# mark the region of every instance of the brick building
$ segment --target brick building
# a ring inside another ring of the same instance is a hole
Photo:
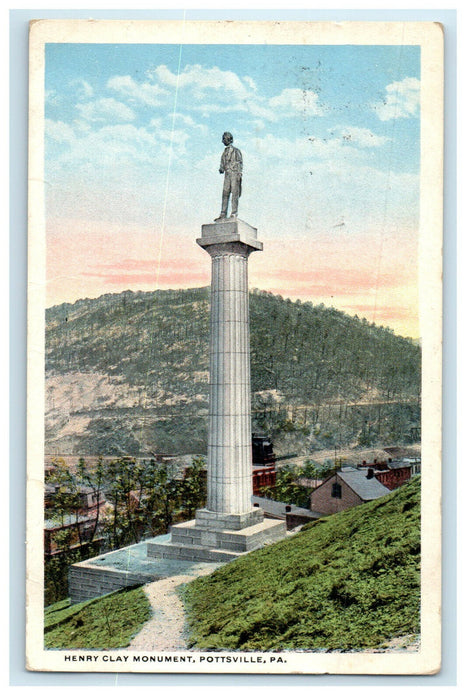
[[[266,467],[262,467],[254,465],[253,468],[252,478],[253,482],[253,495],[260,495],[264,487],[274,487],[276,483],[276,473],[275,466]]]
[[[389,494],[390,490],[375,477],[374,469],[365,469],[345,468],[329,477],[317,488],[312,492],[310,500],[310,510],[322,513],[326,515],[333,514]]]
[[[420,460],[412,460],[413,464],[409,460],[404,459],[400,460],[394,460],[390,457],[387,461],[381,461],[375,460],[371,463],[363,462],[357,465],[358,469],[368,469],[372,471],[377,479],[390,490],[400,487],[416,473],[420,473]],[[413,463],[418,470],[414,472]]]
[[[397,488],[402,485],[411,478],[412,472],[411,466],[407,465],[397,465],[384,470],[375,472],[375,477],[385,486],[390,490]]]

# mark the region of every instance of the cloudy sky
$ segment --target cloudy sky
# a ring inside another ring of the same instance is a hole
[[[110,292],[201,286],[209,284],[210,264],[207,255],[194,243],[202,224],[210,222],[220,213],[222,178],[218,172],[224,130],[231,131],[244,159],[243,189],[238,216],[257,228],[265,250],[250,257],[250,286],[265,289],[286,297],[331,305],[411,337],[418,337],[418,287],[417,283],[420,53],[417,46],[350,46],[69,44],[46,44],[46,96],[47,306]]]

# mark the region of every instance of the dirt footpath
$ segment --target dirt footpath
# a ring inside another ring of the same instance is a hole
[[[188,582],[198,577],[212,572],[212,565],[207,565],[205,570],[198,570],[195,575],[179,575],[146,584],[143,589],[149,600],[152,608],[153,616],[133,639],[127,648],[135,650],[144,650],[148,651],[155,650],[171,651],[187,649],[187,641],[184,635],[185,623],[185,617],[183,605],[175,590],[180,585]]]

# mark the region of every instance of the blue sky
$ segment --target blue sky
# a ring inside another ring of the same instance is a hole
[[[306,91],[317,96],[320,109],[296,114],[296,118],[276,119],[273,123],[273,133],[278,136],[307,134],[327,138],[332,125],[361,126],[387,139],[383,150],[387,157],[395,158],[399,168],[413,173],[418,169],[419,151],[418,123],[416,119],[381,120],[375,106],[384,102],[388,85],[410,78],[420,79],[419,48],[414,46],[243,46],[191,45],[185,46],[163,45],[47,44],[46,91],[51,94],[55,93],[62,98],[47,103],[46,117],[69,123],[73,121],[78,97],[91,98],[85,92],[84,83],[88,84],[93,96],[102,96],[125,101],[121,92],[109,82],[114,76],[131,76],[136,83],[161,84],[166,92],[158,107],[139,101],[133,122],[139,126],[147,125],[156,113],[170,118],[174,103],[174,88],[153,75],[160,66],[165,66],[173,74],[189,75],[189,66],[201,66],[205,72],[220,69],[219,89],[205,87],[198,97],[215,100],[218,108],[223,98],[228,111],[219,113],[199,112],[200,104],[193,103],[191,90],[181,89],[178,93],[178,111],[202,116],[202,121],[212,133],[223,129],[226,120],[237,132],[238,138],[267,131],[267,120],[263,127],[254,113],[254,99],[272,99],[288,89]],[[234,94],[235,104],[227,103],[229,95],[223,88],[221,75],[235,74],[247,90],[247,77],[258,87],[250,90],[249,102],[240,102],[248,97]],[[191,70],[192,80],[201,83],[201,75],[195,76]],[[245,111],[238,112],[234,107],[243,104]]]
[[[415,278],[418,214],[420,49],[415,46],[353,46],[82,44],[46,45],[46,153],[47,213],[51,224],[50,255],[53,270],[65,240],[83,228],[90,237],[127,227],[150,237],[159,284],[176,266],[166,247],[166,240],[193,241],[202,225],[219,214],[221,187],[218,164],[222,150],[221,134],[231,130],[244,158],[243,194],[238,215],[262,231],[272,256],[257,265],[257,286],[264,287],[266,269],[270,289],[287,291],[292,298],[319,298],[343,308],[372,307],[375,321],[383,318],[382,306],[393,315],[394,301],[404,295],[392,289],[390,300],[379,302],[389,285],[387,261],[397,255],[403,257],[403,275]],[[358,282],[348,263],[356,257],[365,274],[376,274],[369,287],[351,304],[344,301]],[[330,275],[324,261],[340,267],[344,258],[348,274],[330,293],[313,281]],[[139,244],[123,258],[129,261],[126,277],[119,263],[120,278],[136,284],[144,278],[133,271],[139,258],[144,269],[143,250]],[[70,284],[64,284],[63,272],[52,275],[50,301],[73,300]],[[118,287],[118,273],[111,278],[96,271],[92,295]],[[298,245],[305,262],[302,277],[285,272]],[[180,284],[195,285],[197,277],[186,275]],[[87,268],[84,276],[90,286],[92,274]],[[408,297],[414,299],[416,292],[412,283]],[[372,293],[370,304],[362,303]]]

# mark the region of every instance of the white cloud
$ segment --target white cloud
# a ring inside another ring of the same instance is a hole
[[[221,102],[213,102],[198,104],[192,104],[191,108],[206,117],[213,113],[246,112],[252,117],[269,122],[276,122],[282,119],[296,117],[316,116],[323,113],[317,102],[318,96],[311,92],[291,89],[284,89],[280,95],[268,99],[255,94],[234,101],[225,99]]]
[[[189,137],[189,131],[197,130],[197,132],[206,133],[209,129],[203,124],[198,124],[191,116],[180,113],[171,114],[167,112],[164,118],[160,117],[155,117],[150,120],[149,125],[149,129],[154,132],[157,136],[166,140],[171,140],[171,136],[166,136],[168,133],[170,135],[173,130],[174,138],[178,139],[178,143],[184,144]],[[183,127],[188,131],[180,131]]]
[[[199,65],[189,65],[178,75],[168,69],[164,64],[154,69],[152,76],[158,79],[162,84],[188,92],[193,97],[188,107],[207,116],[214,113],[245,112],[256,118],[274,122],[282,118],[305,113],[316,115],[321,113],[317,95],[313,91],[285,88],[280,94],[269,99],[257,93],[257,87],[253,79],[248,76],[240,77],[232,71],[224,71],[217,67],[205,68]]]
[[[162,65],[154,69],[153,73],[161,83],[179,89],[190,89],[198,99],[203,99],[208,91],[220,92],[224,94],[222,100],[227,100],[229,96],[233,96],[237,99],[243,99],[248,98],[251,94],[251,90],[255,89],[254,81],[249,78],[240,79],[237,74],[231,71],[223,71],[217,67],[209,68],[205,68],[200,65],[190,65],[186,66],[182,73],[176,74],[169,70],[168,66]]]
[[[137,128],[131,124],[118,124],[120,125],[109,126],[75,137],[70,143],[70,147],[66,152],[59,155],[55,161],[58,168],[62,166],[67,169],[72,168],[75,173],[83,164],[98,170],[103,174],[102,168],[108,168],[107,177],[115,172],[119,162],[144,163],[156,163],[161,150],[161,143],[144,128]]]
[[[308,115],[318,115],[322,114],[322,109],[318,102],[318,95],[314,92],[310,90],[303,90],[296,88],[286,88],[278,95],[269,100],[269,106],[273,109],[277,108],[286,114],[295,115],[293,114]]]
[[[244,76],[243,79],[243,80],[246,84],[251,90],[255,91],[257,90],[257,86],[255,82],[252,78],[248,76]]]
[[[372,104],[372,108],[381,121],[387,121],[392,119],[412,117],[416,115],[419,107],[420,93],[420,82],[417,78],[411,77],[407,77],[401,81],[396,81],[390,84],[386,88],[386,94],[383,100],[380,102]]]
[[[203,117],[206,118],[211,114],[220,113],[228,113],[234,111],[239,111],[244,112],[248,110],[246,104],[242,103],[219,104],[217,103],[202,103],[200,104],[191,104],[190,106],[193,111],[200,112]]]
[[[139,83],[130,76],[115,76],[107,81],[107,88],[114,91],[131,106],[140,103],[154,107],[162,106],[170,90],[179,92],[178,102],[182,111],[198,111],[206,118],[213,114],[233,112],[248,113],[251,117],[269,122],[276,122],[285,118],[322,115],[323,111],[317,94],[310,90],[286,88],[276,95],[269,98],[258,94],[254,80],[248,76],[239,77],[235,72],[221,69],[215,66],[208,68],[196,64],[187,66],[178,74],[170,70],[166,65],[159,65],[147,74],[146,82]],[[187,126],[200,128],[189,115],[181,113],[175,116]]]
[[[325,164],[325,167],[330,168],[337,164],[344,164],[346,168],[350,164],[366,162],[366,154],[352,144],[340,138],[332,138],[326,139],[314,137],[305,137],[294,139],[275,137],[269,133],[260,137],[252,137],[250,141],[244,144],[244,151],[254,155],[254,161],[263,162],[272,154],[274,162],[278,162],[280,168],[286,167],[291,171],[295,168],[304,167],[305,170],[313,170],[317,164]]]
[[[164,102],[163,97],[167,94],[167,90],[156,84],[146,82],[144,83],[138,83],[130,76],[115,76],[107,81],[107,88],[116,92],[121,96],[128,98],[132,104],[136,102],[153,107],[161,106]]]
[[[254,120],[253,120],[252,124],[254,128],[256,133],[258,134],[264,131],[266,127],[265,121],[259,118],[258,118]]]
[[[46,118],[45,123],[45,132],[46,136],[60,143],[69,142],[73,141],[74,137],[74,132],[71,126],[61,121],[54,121]]]
[[[176,113],[174,116],[175,121],[178,121],[184,124],[189,127],[198,128],[202,128],[204,125],[197,124],[193,119],[191,116],[180,113]]]
[[[61,95],[58,95],[56,91],[52,89],[53,90],[49,90],[45,89],[45,105],[54,107],[59,106],[63,103],[63,99]]]
[[[185,152],[185,142],[189,139],[189,135],[185,132],[178,129],[174,129],[172,130],[159,130],[157,133],[158,137],[164,141],[169,142],[171,146],[177,146],[182,153]]]
[[[227,104],[221,104],[212,102],[196,104],[192,103],[190,107],[194,112],[198,113],[202,119],[207,120],[213,115],[220,114],[231,114],[236,112],[267,121],[267,122],[276,121],[276,117],[273,111],[263,106],[259,103],[255,101],[240,101]],[[200,129],[205,133],[208,128],[204,125],[196,125]]]
[[[348,143],[365,148],[379,147],[387,142],[388,138],[384,136],[380,136],[375,134],[367,128],[363,128],[350,126],[347,127],[339,126],[332,129],[331,132],[339,135],[342,140]]]
[[[167,120],[175,124],[180,124],[188,128],[195,129],[206,134],[208,130],[207,125],[196,122],[191,116],[178,112],[174,114],[167,115]]]
[[[102,98],[96,101],[75,105],[81,116],[85,121],[102,121],[123,122],[129,122],[134,120],[136,116],[133,110],[128,107],[123,103],[112,98]]]
[[[251,116],[255,118],[265,120],[271,122],[276,122],[279,118],[279,116],[288,116],[283,114],[279,115],[278,111],[269,107],[267,101],[262,99],[253,99],[246,104],[238,106],[244,108],[244,111],[248,111]]]
[[[72,81],[71,85],[75,88],[76,96],[79,99],[88,99],[94,95],[94,91],[91,85],[86,81],[82,79],[77,79]]]

